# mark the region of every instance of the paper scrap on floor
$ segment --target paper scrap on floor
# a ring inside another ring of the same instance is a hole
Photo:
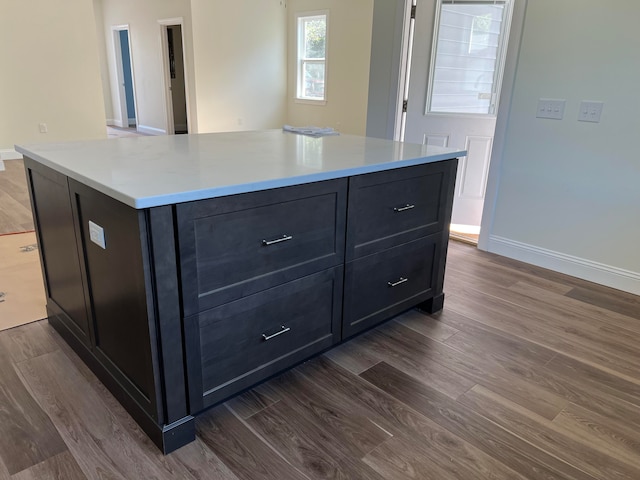
[[[318,127],[314,126],[296,127],[288,125],[284,125],[283,130],[285,131],[317,137],[336,135],[340,134],[332,128],[328,127]]]

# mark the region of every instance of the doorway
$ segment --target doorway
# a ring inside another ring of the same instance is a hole
[[[189,119],[187,88],[187,80],[185,68],[184,44],[183,39],[182,19],[159,20],[161,26],[162,48],[164,63],[165,90],[168,134],[189,134]]]
[[[513,9],[513,0],[467,0],[463,2],[452,0],[418,0],[415,10],[414,36],[407,93],[406,115],[404,121],[404,141],[465,149],[469,154],[459,161],[451,229],[478,241],[494,136]]]
[[[136,102],[135,87],[129,30],[128,25],[112,27],[115,53],[116,59],[116,67],[118,86],[117,92],[118,97],[114,103],[118,106],[119,119],[115,119],[116,126],[123,128],[133,128],[137,129],[138,124]]]

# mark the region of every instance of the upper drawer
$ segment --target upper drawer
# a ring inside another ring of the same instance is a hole
[[[449,213],[453,197],[453,180],[458,159],[351,177],[349,187],[347,242],[346,257],[348,261],[386,249],[443,230],[450,221]]]
[[[177,215],[184,312],[187,316],[308,274],[340,264],[344,261],[344,238],[347,179],[334,180],[200,201],[177,205]]]

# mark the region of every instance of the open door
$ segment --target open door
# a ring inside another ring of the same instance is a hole
[[[182,19],[159,20],[161,26],[162,48],[164,63],[164,76],[167,118],[167,134],[184,134],[189,133],[189,119],[187,88],[187,82],[183,44]]]
[[[460,159],[452,219],[452,230],[458,229],[466,233],[479,233],[492,148],[513,8],[512,0],[418,0],[415,12],[415,29],[412,54],[404,136],[404,141],[460,148],[468,151],[468,156]]]
[[[129,27],[126,25],[112,27],[115,54],[116,58],[116,70],[118,86],[116,90],[117,99],[113,103],[118,106],[119,119],[115,119],[116,125],[122,128],[137,128],[137,123],[138,125],[135,92],[135,88],[129,31]]]

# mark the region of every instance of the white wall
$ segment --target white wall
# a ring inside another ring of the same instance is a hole
[[[95,17],[98,48],[98,56],[100,67],[100,71],[103,99],[105,109],[106,121],[107,125],[114,125],[114,119],[109,72],[107,57],[106,39],[103,14],[103,0],[93,0],[94,13]]]
[[[106,137],[99,65],[97,39],[92,2],[84,0],[67,0],[63,9],[58,3],[47,0],[32,0],[28,2],[18,1],[3,1],[0,13],[0,62],[2,72],[0,79],[0,151],[13,149],[14,144],[102,138]],[[47,123],[48,133],[39,133],[38,123]]]
[[[394,137],[400,85],[400,71],[399,66],[401,62],[405,0],[374,0],[369,82],[368,102],[366,126],[366,135],[379,138],[383,138],[392,140]]]
[[[195,95],[191,94],[195,87],[193,69],[194,64],[190,4],[189,0],[102,0],[106,50],[111,91],[118,92],[117,70],[112,27],[129,24],[129,36],[136,95],[137,119],[139,129],[150,133],[166,133],[167,123],[162,50],[161,28],[157,20],[182,17],[184,21],[183,34],[185,41],[184,49],[187,65],[186,72],[189,83],[190,95],[190,109],[193,120],[190,131],[197,132]],[[114,94],[112,103],[113,117],[116,121],[122,121],[119,105]]]
[[[535,0],[528,3],[522,44],[498,181],[493,224],[482,226],[490,228],[489,250],[625,290],[640,294],[640,158],[635,145],[640,125],[635,113],[640,111],[638,80],[640,76],[640,30],[636,27],[640,13],[640,3],[635,0],[563,0]],[[565,98],[567,102],[564,120],[558,121],[535,118],[538,97]],[[600,100],[605,102],[601,124],[577,122],[580,100]]]
[[[286,119],[286,3],[282,0],[239,0],[227,1],[191,0],[191,11],[193,19],[193,47],[196,60],[195,69],[195,84],[199,132],[207,132],[280,128]]]
[[[288,123],[295,125],[311,125],[332,127],[343,133],[365,135],[366,129],[373,14],[373,0],[290,0],[288,4],[289,16],[289,73],[288,106]],[[295,13],[308,11],[329,10],[329,23],[327,53],[326,103],[322,105],[312,105],[295,102],[296,88],[295,74],[296,70],[296,37]]]

